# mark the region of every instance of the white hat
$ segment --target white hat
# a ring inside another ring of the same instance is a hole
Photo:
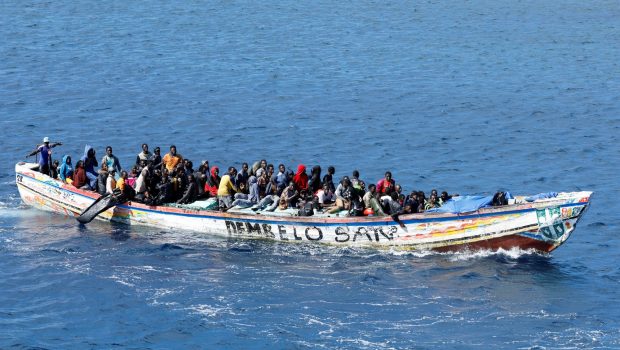
[[[49,137],[44,137],[43,139],[43,143],[49,143]]]

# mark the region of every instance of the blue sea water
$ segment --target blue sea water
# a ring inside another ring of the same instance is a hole
[[[294,2],[211,1],[157,2],[129,1],[5,1],[0,2],[0,209],[0,348],[23,349],[173,349],[317,349],[494,348],[535,349],[620,348],[619,187],[620,79],[620,3],[616,1],[554,1]],[[112,145],[124,166],[132,163],[143,142],[166,149],[171,143],[195,163],[205,158],[222,167],[265,158],[276,164],[335,165],[337,178],[358,169],[366,181],[377,181],[388,168],[407,191],[436,189],[465,194],[490,194],[501,188],[514,194],[582,190],[595,190],[591,207],[566,245],[549,255],[512,251],[447,254],[386,252],[206,237],[202,234],[122,226],[96,222],[80,228],[73,219],[34,210],[21,204],[14,180],[14,165],[45,136],[64,143],[54,154],[79,156],[88,142],[102,155],[105,145]]]

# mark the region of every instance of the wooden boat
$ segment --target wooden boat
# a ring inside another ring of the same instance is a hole
[[[400,215],[401,226],[390,217],[344,217],[322,214],[303,218],[290,213],[283,215],[266,212],[224,212],[165,206],[150,206],[133,202],[128,202],[100,213],[96,219],[120,222],[130,225],[144,225],[152,227],[195,231],[210,235],[245,238],[257,238],[291,242],[314,242],[342,246],[374,247],[391,249],[448,251],[488,249],[492,250],[517,248],[548,252],[557,248],[569,238],[588,206],[592,192],[583,191],[560,193],[555,197],[526,202],[518,196],[515,204],[480,209],[464,213],[427,213]],[[74,217],[78,215],[100,197],[97,193],[79,189],[35,171],[37,164],[19,162],[16,166],[16,183],[23,201],[33,207]]]

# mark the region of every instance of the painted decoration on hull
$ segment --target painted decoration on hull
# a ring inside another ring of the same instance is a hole
[[[102,220],[112,220],[128,224],[137,224],[155,227],[197,231],[209,235],[245,238],[259,238],[290,242],[314,242],[330,244],[358,246],[389,247],[411,250],[453,250],[473,248],[485,249],[519,247],[551,251],[568,239],[578,220],[588,205],[591,192],[573,192],[556,199],[533,203],[525,203],[499,208],[491,208],[463,214],[418,214],[401,216],[402,228],[389,218],[343,217],[316,216],[312,217],[253,215],[246,213],[228,213],[163,206],[155,207],[129,202],[101,213],[98,218]],[[73,216],[79,213],[97,199],[98,194],[77,189],[30,170],[21,171],[23,167],[16,166],[16,181],[21,197],[26,203],[42,209]]]

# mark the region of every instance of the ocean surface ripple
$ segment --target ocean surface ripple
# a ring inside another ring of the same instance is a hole
[[[619,193],[620,75],[620,3],[616,1],[422,2],[262,2],[236,1],[190,2],[65,1],[7,1],[0,3],[0,132],[4,154],[0,163],[0,348],[23,349],[171,349],[225,348],[230,349],[420,349],[471,348],[568,349],[620,347],[619,204],[611,194]],[[464,194],[489,194],[501,189],[520,195],[554,191],[593,190],[593,204],[569,242],[550,256],[519,250],[450,254],[385,251],[212,238],[196,234],[95,222],[80,228],[74,220],[34,210],[22,204],[14,182],[14,165],[45,136],[64,143],[53,155],[80,157],[87,142],[102,155],[104,146],[112,144],[123,165],[131,165],[143,142],[166,149],[171,143],[195,163],[205,158],[222,167],[265,158],[276,164],[335,165],[337,178],[358,169],[365,180],[376,182],[388,168],[407,191],[435,189]]]

